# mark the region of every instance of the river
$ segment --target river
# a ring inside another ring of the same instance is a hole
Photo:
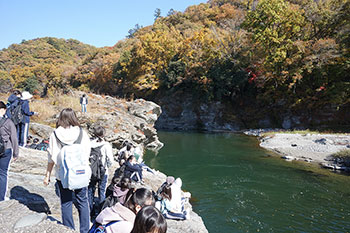
[[[350,177],[333,173],[315,166],[300,162],[287,162],[259,147],[256,138],[238,134],[215,134],[172,132],[159,132],[159,139],[165,144],[158,154],[148,151],[145,157],[145,162],[152,167],[174,177],[181,177],[183,184],[183,189],[192,193],[191,201],[194,211],[200,215],[210,233],[243,232],[350,232]]]

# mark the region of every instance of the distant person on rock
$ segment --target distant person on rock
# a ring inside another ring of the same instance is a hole
[[[23,147],[25,147],[27,143],[28,133],[30,120],[30,116],[37,114],[37,113],[30,111],[29,104],[30,99],[33,97],[29,92],[25,91],[22,94],[22,101],[21,103],[23,116],[23,120],[19,125],[19,145]]]
[[[133,228],[134,223],[136,214],[140,211],[142,207],[149,205],[154,205],[154,201],[152,193],[149,189],[141,188],[135,191],[130,198],[126,202],[124,206],[119,203],[115,204],[114,206],[105,208],[96,218],[96,221],[93,227],[97,227],[98,225],[112,223],[106,229],[106,233],[130,233]]]
[[[108,142],[104,140],[105,132],[105,128],[101,126],[98,126],[93,129],[93,137],[91,141],[90,166],[91,164],[92,174],[89,186],[88,185],[89,204],[91,217],[94,217],[96,208],[93,206],[100,206],[103,201],[104,201],[108,178],[108,168],[112,165],[113,161],[113,155],[112,146]],[[95,199],[94,193],[95,195],[96,185],[98,190],[98,196],[97,201],[98,202],[94,203]]]
[[[17,137],[16,128],[12,121],[5,117],[7,107],[4,102],[0,101],[0,201],[4,201],[5,199],[8,187],[8,172],[10,163],[12,158],[16,160],[19,154],[18,142]]]
[[[166,220],[160,211],[156,208],[152,206],[145,206],[138,212],[135,219],[134,226],[131,232],[132,233],[166,233],[167,231],[167,224]]]
[[[88,232],[90,224],[90,214],[88,198],[88,186],[91,174],[91,170],[89,164],[89,159],[91,147],[90,139],[88,135],[81,127],[74,111],[70,107],[62,110],[57,121],[55,131],[50,135],[48,153],[48,162],[46,174],[44,181],[45,186],[49,184],[52,170],[55,164],[57,187],[58,185],[61,203],[62,224],[70,228],[75,229],[73,218],[72,206],[73,202],[73,195],[74,195],[79,214],[80,228],[80,233],[84,233]],[[69,188],[69,185],[73,182],[87,186],[80,188]],[[66,161],[75,161],[70,164]],[[70,177],[76,178],[75,180],[69,179]],[[76,148],[76,150],[72,150],[68,148]],[[73,169],[67,171],[67,167]],[[70,160],[64,158],[68,156]],[[78,166],[73,166],[78,163]],[[68,185],[68,187],[63,187]]]
[[[81,98],[80,99],[80,103],[82,108],[82,112],[85,113],[87,112],[88,99],[86,95],[87,94],[83,94]]]

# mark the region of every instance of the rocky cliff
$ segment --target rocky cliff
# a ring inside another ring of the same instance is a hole
[[[350,126],[350,105],[345,105],[340,108],[338,106],[330,104],[326,106],[314,108],[306,107],[292,110],[284,106],[283,102],[268,106],[259,106],[254,103],[235,103],[215,101],[201,101],[188,95],[182,94],[176,94],[174,95],[155,97],[154,101],[160,105],[163,111],[156,123],[156,128],[167,130],[193,130],[216,131],[237,131],[254,128],[274,128],[291,129],[295,128],[299,129],[310,128],[330,128]]]

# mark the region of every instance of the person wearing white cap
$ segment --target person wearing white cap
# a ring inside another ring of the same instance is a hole
[[[23,93],[22,91],[22,108],[23,118],[23,122],[20,123],[19,132],[19,139],[18,137],[19,144],[20,146],[25,147],[27,142],[29,125],[30,120],[30,116],[34,115],[36,113],[29,110],[29,101],[33,96],[28,91],[24,91]]]

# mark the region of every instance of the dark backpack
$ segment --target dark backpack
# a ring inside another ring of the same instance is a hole
[[[0,136],[0,155],[3,155],[5,152],[5,141],[4,143],[1,133]],[[3,126],[6,121],[6,118],[2,117],[4,118],[1,118],[0,123],[0,128]]]
[[[102,160],[102,156],[101,149],[103,145],[95,148],[91,148],[90,159],[90,165],[92,174],[91,176],[91,180],[95,180],[99,181],[102,180],[105,174],[106,170],[105,166],[103,164]]]
[[[15,106],[14,104],[10,105],[9,109],[10,113],[10,119],[13,121],[14,125],[18,125],[18,124],[23,122],[24,120],[24,115],[22,109],[22,101],[17,101],[17,103]]]
[[[99,223],[95,222],[94,222],[92,226],[88,232],[89,233],[104,233],[106,228],[107,227],[111,225],[120,221],[121,220],[115,220],[117,221],[112,221],[108,223],[103,225]]]

